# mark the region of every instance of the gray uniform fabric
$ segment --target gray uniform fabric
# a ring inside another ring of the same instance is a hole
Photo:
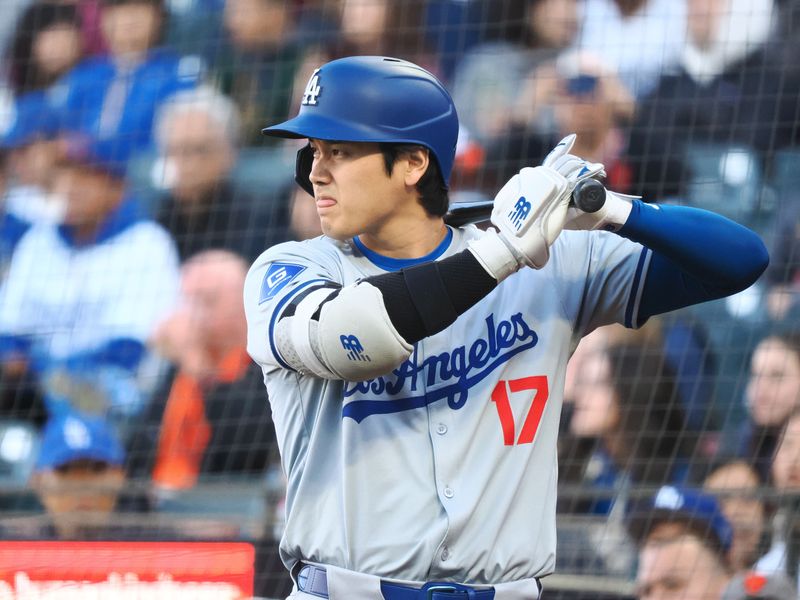
[[[541,270],[524,269],[510,277],[442,332],[417,343],[412,357],[386,376],[359,383],[321,379],[291,371],[277,352],[273,337],[275,324],[290,300],[319,279],[344,284],[400,266],[399,262],[366,256],[355,245],[326,238],[280,244],[265,252],[252,266],[244,288],[249,331],[248,350],[263,370],[288,483],[286,528],[281,544],[282,559],[290,569],[299,559],[406,582],[446,580],[475,585],[511,582],[550,574],[555,562],[556,443],[566,363],[580,338],[598,325],[636,320],[638,301],[651,252],[637,244],[608,232],[565,232],[554,242],[549,263]],[[465,249],[468,240],[483,233],[470,226],[454,230],[451,242],[435,258],[440,259]]]

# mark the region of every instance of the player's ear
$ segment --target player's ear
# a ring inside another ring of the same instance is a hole
[[[430,153],[428,149],[423,147],[415,147],[407,152],[404,158],[406,159],[405,166],[405,184],[410,187],[414,187],[419,181],[428,169],[430,158]]]

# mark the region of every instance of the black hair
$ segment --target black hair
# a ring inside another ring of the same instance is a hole
[[[618,399],[620,412],[619,434],[624,446],[623,453],[628,461],[628,469],[636,483],[661,485],[670,482],[675,461],[685,460],[692,456],[695,444],[692,434],[686,431],[685,416],[680,404],[675,373],[666,362],[660,348],[633,344],[613,347],[606,352],[610,362],[613,385]]]
[[[62,24],[80,28],[80,19],[75,7],[70,5],[66,5],[49,2],[31,4],[23,14],[17,23],[15,35],[6,52],[10,65],[10,82],[16,95],[21,95],[27,92],[48,87],[54,81],[49,81],[44,73],[40,71],[32,57],[33,47],[37,36],[44,30]]]
[[[448,210],[449,204],[448,188],[445,184],[438,162],[432,152],[423,146],[412,144],[390,143],[379,143],[379,147],[383,157],[387,174],[391,175],[395,162],[400,155],[421,148],[425,148],[429,153],[430,161],[427,169],[416,185],[420,198],[421,203],[429,215],[436,216],[444,216]]]

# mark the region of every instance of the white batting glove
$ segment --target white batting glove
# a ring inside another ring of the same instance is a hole
[[[633,197],[620,194],[606,190],[606,199],[604,205],[597,211],[593,213],[587,213],[574,206],[570,206],[564,228],[570,230],[594,230],[598,229],[616,231],[626,222],[631,210]],[[576,134],[570,134],[561,140],[545,159],[543,165],[554,169],[568,180],[570,194],[581,181],[588,179],[598,179],[606,176],[604,165],[600,163],[592,163],[569,153],[576,139]]]
[[[540,270],[549,260],[549,247],[561,232],[567,217],[569,197],[567,180],[552,168],[540,166],[533,168],[524,168],[507,182],[495,197],[491,220],[497,229],[489,229],[481,239],[471,241],[469,245],[471,251],[491,275],[500,281],[523,266],[529,266]]]

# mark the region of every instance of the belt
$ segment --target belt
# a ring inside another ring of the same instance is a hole
[[[384,600],[493,600],[495,595],[494,589],[476,589],[469,586],[447,582],[429,582],[418,588],[381,581],[381,590]],[[304,564],[297,573],[297,586],[299,590],[305,593],[322,598],[328,598],[328,591],[327,576],[325,568],[312,565]]]

